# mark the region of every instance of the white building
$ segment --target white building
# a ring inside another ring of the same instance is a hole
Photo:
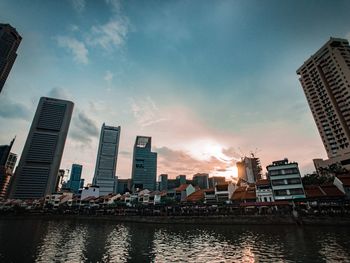
[[[291,200],[301,198],[305,198],[305,194],[298,166],[298,163],[294,162],[288,162],[287,158],[283,159],[285,160],[274,161],[271,165],[267,166],[268,175],[270,180],[273,192],[274,200],[278,201],[279,200]]]
[[[274,198],[272,188],[269,180],[267,179],[261,179],[256,182],[256,194],[257,202],[273,202],[274,200]]]
[[[89,187],[85,187],[82,189],[81,196],[81,200],[83,200],[88,197],[99,197],[100,195],[99,186],[87,186]]]

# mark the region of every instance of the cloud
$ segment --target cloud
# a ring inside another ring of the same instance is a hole
[[[163,116],[162,116],[161,112],[158,108],[154,102],[150,97],[146,97],[146,99],[144,100],[137,100],[137,101],[133,98],[128,99],[130,100],[131,109],[138,125],[142,127],[146,127],[160,122],[166,121],[169,119]]]
[[[66,36],[58,36],[57,35],[56,40],[59,46],[68,49],[68,51],[72,53],[74,60],[78,63],[84,64],[88,64],[89,60],[88,59],[88,50],[83,42],[80,41],[75,38]]]
[[[30,112],[28,108],[24,105],[20,103],[15,102],[8,98],[4,97],[2,97],[0,101],[0,117],[7,119],[21,119],[28,120],[30,116],[29,112]]]
[[[85,0],[70,0],[70,2],[72,6],[76,11],[80,13],[84,11],[86,4]]]
[[[72,99],[72,95],[65,89],[60,87],[55,87],[49,91],[48,96],[54,98],[59,99],[70,100]]]
[[[228,164],[219,160],[213,156],[207,160],[199,160],[193,157],[189,154],[184,151],[180,150],[175,150],[168,147],[161,147],[159,148],[155,147],[154,151],[158,153],[158,173],[164,173],[171,174],[174,176],[180,174],[192,175],[196,173],[202,173],[217,174],[218,171],[228,171],[233,164]]]
[[[110,21],[105,24],[92,26],[91,31],[87,39],[87,43],[92,46],[98,46],[109,52],[110,52],[123,46],[126,40],[128,32],[128,25],[129,23],[127,18],[122,16],[115,16]]]
[[[86,144],[90,144],[92,140],[92,138],[97,137],[99,133],[99,130],[95,122],[86,115],[84,111],[80,111],[78,110],[76,115],[73,116],[72,127],[71,133],[70,134],[72,138],[81,143]]]

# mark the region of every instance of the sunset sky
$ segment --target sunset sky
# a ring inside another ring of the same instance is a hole
[[[103,122],[112,126],[122,126],[117,171],[119,178],[129,178],[131,173],[132,150],[136,135],[152,136],[152,149],[158,153],[158,174],[167,173],[172,177],[181,174],[193,175],[196,171],[222,175],[242,156],[254,152],[260,158],[264,167],[273,161],[286,157],[299,163],[302,174],[313,171],[312,159],[319,157],[326,158],[326,154],[295,71],[304,61],[327,41],[330,36],[350,38],[350,1],[278,1],[267,0],[247,1],[112,1],[75,0],[49,1],[0,0],[0,23],[11,23],[23,37],[15,64],[0,97],[0,144],[8,144],[16,134],[17,138],[13,151],[20,154],[23,148],[38,101],[42,95],[71,100],[76,103],[62,161],[61,167],[70,169],[72,163],[83,164],[83,176],[87,183],[91,182],[95,165],[99,132]]]

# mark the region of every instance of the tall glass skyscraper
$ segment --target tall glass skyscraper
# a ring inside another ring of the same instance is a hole
[[[17,199],[31,199],[43,197],[56,191],[56,186],[59,168],[71,119],[73,109],[74,105],[73,102],[51,98],[42,97],[39,102],[24,148],[17,168],[14,177],[13,185],[11,187],[11,192],[10,197]]]
[[[120,126],[116,127],[111,126],[107,126],[103,123],[101,130],[100,139],[97,157],[94,177],[93,182],[94,185],[99,186],[99,190],[100,196],[118,192],[117,191],[117,183],[116,170],[118,153],[119,143],[121,128]]]
[[[17,56],[16,52],[21,41],[22,37],[17,33],[16,29],[12,27],[8,24],[0,24],[0,94],[2,89],[9,74]]]
[[[156,185],[157,163],[157,153],[151,151],[151,137],[137,136],[134,147],[133,155],[132,174],[132,185],[134,191],[138,188],[141,189],[156,190]]]
[[[79,191],[79,190],[81,183],[81,177],[83,166],[79,164],[73,164],[72,167],[69,181],[68,186],[70,189],[72,191],[77,194]]]

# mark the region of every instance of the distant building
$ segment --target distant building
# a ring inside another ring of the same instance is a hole
[[[252,155],[252,157],[243,157],[241,161],[236,163],[236,164],[238,171],[238,175],[239,179],[243,180],[250,184],[254,183],[262,177],[261,173],[262,169],[261,168],[260,159]]]
[[[168,174],[161,174],[160,177],[160,183],[159,187],[160,185],[159,189],[160,191],[167,190],[168,190]]]
[[[82,189],[84,187],[85,179],[82,178],[80,181],[80,187],[78,188]]]
[[[127,192],[131,192],[131,179],[118,179],[118,184],[117,193],[122,194],[126,193]]]
[[[53,193],[56,187],[59,168],[63,152],[71,118],[74,105],[71,101],[42,97],[39,102],[24,148],[17,168],[14,177],[13,183],[11,186],[11,198],[18,199],[37,199]]]
[[[0,93],[1,93],[7,78],[15,61],[17,56],[16,52],[22,39],[22,38],[18,33],[15,28],[14,28],[8,24],[0,24]]]
[[[327,168],[333,164],[338,163],[350,170],[350,84],[350,48],[349,43],[346,39],[336,38],[331,38],[296,71],[298,75],[314,119],[329,159],[325,160],[319,159],[314,160],[316,171],[320,168]]]
[[[100,139],[97,157],[94,177],[93,180],[93,184],[100,187],[99,191],[100,195],[106,195],[110,193],[117,193],[117,184],[118,180],[116,176],[116,170],[118,153],[119,143],[120,134],[121,130],[120,126],[117,127],[107,126],[103,123],[101,130]]]
[[[211,177],[207,180],[209,180],[209,188],[216,188],[214,187],[218,184],[221,184],[222,185],[226,183],[226,181],[225,177],[221,176],[215,176]]]
[[[179,181],[179,185],[186,184],[186,175],[179,175],[175,178]]]
[[[83,166],[79,164],[73,164],[72,167],[69,181],[68,186],[73,193],[78,194],[79,190],[81,187],[81,177]]]
[[[3,198],[7,198],[10,183],[13,173],[13,169],[16,161],[17,155],[11,153],[11,150],[15,139],[13,139],[10,143],[9,145],[1,145],[0,148],[0,199]]]
[[[194,175],[192,180],[194,185],[194,186],[198,186],[201,189],[208,189],[209,187],[209,175],[205,173],[198,173]]]
[[[13,173],[14,171],[18,156],[17,155],[17,154],[10,152],[8,157],[7,162],[5,166]]]
[[[156,190],[157,161],[157,153],[151,151],[151,137],[137,136],[134,147],[133,155],[132,172],[132,178],[133,190],[140,189]]]
[[[288,162],[288,158],[278,161],[274,161],[271,165],[267,166],[268,175],[270,180],[273,192],[274,199],[275,201],[284,200],[291,200],[301,198],[305,198],[305,194],[298,166],[298,163],[294,162]]]

